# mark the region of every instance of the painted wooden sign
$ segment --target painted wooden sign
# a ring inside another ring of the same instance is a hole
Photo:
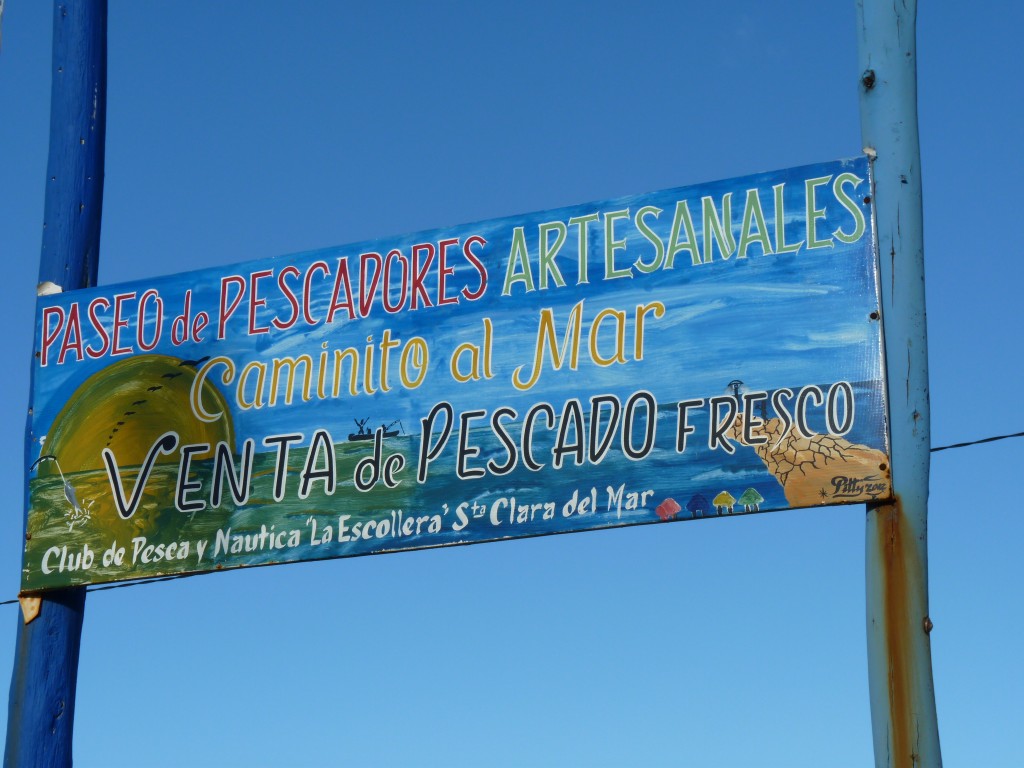
[[[867,162],[853,159],[587,204],[129,284],[43,297],[37,311],[32,412],[28,436],[27,525],[22,590],[458,544],[581,530],[883,499],[890,495],[878,289]]]

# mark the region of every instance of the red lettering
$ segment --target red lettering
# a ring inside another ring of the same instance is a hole
[[[379,253],[372,252],[360,254],[359,306],[360,317],[368,317],[372,305],[372,301],[377,289],[382,270],[382,259]],[[367,266],[371,261],[374,265],[372,280],[367,289]]]
[[[42,316],[42,343],[40,353],[40,364],[45,367],[48,362],[48,355],[50,346],[55,342],[65,321],[66,317],[63,308],[57,306],[44,308]],[[51,318],[57,319],[57,325],[50,331],[50,322]]]
[[[412,287],[411,310],[419,309],[418,296],[422,298],[424,307],[431,307],[432,303],[424,287],[424,279],[434,259],[436,250],[432,243],[416,244],[412,248]],[[418,254],[422,251],[426,251],[428,255],[424,264],[420,268]]]
[[[437,305],[457,304],[459,300],[457,295],[454,297],[447,297],[445,292],[447,276],[453,275],[455,271],[454,267],[449,267],[447,263],[447,252],[448,248],[459,243],[459,239],[449,239],[440,241],[438,245],[439,249],[438,279],[437,294]]]
[[[189,327],[191,296],[192,292],[191,289],[185,292],[183,313],[174,318],[171,325],[171,341],[174,346],[178,346],[188,340],[189,336]]]
[[[250,274],[250,298],[248,315],[249,319],[248,331],[249,335],[255,335],[269,332],[269,326],[256,326],[256,313],[259,308],[266,306],[267,300],[258,296],[258,283],[260,280],[273,275],[273,270],[262,270]]]
[[[75,350],[77,357],[76,361],[80,361],[83,355],[82,348],[81,332],[79,312],[79,307],[77,302],[72,304],[69,311],[65,328],[65,332],[58,358],[58,365],[63,364],[68,351]]]
[[[88,312],[90,324],[102,340],[102,345],[97,349],[87,345],[85,351],[88,356],[93,359],[98,359],[107,353],[110,345],[110,338],[97,312],[97,308],[100,307],[105,310],[110,309],[110,302],[104,297],[98,297],[90,302]]]
[[[463,255],[474,267],[477,271],[479,275],[479,285],[476,291],[469,291],[468,286],[464,287],[461,292],[464,297],[469,301],[473,301],[478,299],[484,295],[486,289],[488,274],[485,266],[476,254],[471,250],[471,246],[475,244],[485,246],[487,242],[482,236],[475,235],[467,239],[463,247]]]
[[[224,339],[226,323],[237,309],[246,291],[246,284],[243,277],[235,275],[223,277],[221,281],[219,307],[218,340]],[[237,286],[238,292],[235,297],[228,303],[228,290],[231,285]]]
[[[382,291],[382,303],[386,312],[393,314],[399,312],[405,304],[408,295],[409,261],[397,248],[389,252],[384,263],[384,287]],[[394,256],[399,261],[402,267],[401,292],[398,302],[393,305],[389,301],[391,281],[391,271]]]
[[[209,324],[209,314],[204,311],[200,311],[193,320],[192,329],[192,338],[194,342],[201,343],[203,340],[200,335],[201,331]]]
[[[306,274],[304,282],[303,307],[303,313],[305,321],[308,325],[316,325],[316,320],[312,317],[310,312],[311,294],[311,282],[312,276],[316,271],[320,271],[326,276],[330,276],[330,270],[328,265],[324,261],[319,261],[310,266]]]
[[[347,257],[341,257],[338,261],[338,268],[326,323],[332,323],[336,312],[343,308],[347,310],[349,320],[355,319],[355,311],[352,301],[351,283],[347,265]],[[343,300],[339,298],[343,287],[345,296]]]
[[[139,305],[137,323],[137,341],[139,348],[145,351],[151,351],[158,345],[161,336],[163,317],[163,302],[158,293],[155,289],[149,289],[142,295]],[[156,308],[154,322],[154,329],[152,342],[147,344],[144,337],[144,332],[147,308],[150,301],[155,301]]]
[[[289,265],[282,269],[278,276],[278,287],[281,292],[290,305],[292,314],[286,322],[280,321],[276,315],[271,322],[275,328],[282,330],[286,330],[290,328],[297,322],[299,315],[299,304],[295,295],[284,279],[288,276],[297,277],[301,274],[298,268],[293,265]]]
[[[127,354],[131,354],[134,349],[130,346],[122,346],[120,342],[121,334],[121,330],[127,328],[129,324],[129,320],[122,317],[122,310],[124,302],[136,299],[136,292],[122,294],[116,294],[114,297],[114,314],[113,337],[111,355],[116,356]]]

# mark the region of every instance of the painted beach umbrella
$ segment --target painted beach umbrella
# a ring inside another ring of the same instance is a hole
[[[746,391],[744,384],[741,380],[733,379],[727,386],[727,392],[730,392],[738,401],[740,396],[740,395]]]
[[[758,491],[752,488],[747,488],[736,502],[743,506],[746,512],[759,511],[759,504],[765,500]]]
[[[663,502],[658,505],[655,510],[659,517],[664,521],[672,519],[677,515],[681,508],[677,502],[671,498],[666,498]]]
[[[696,493],[685,506],[693,518],[701,517],[705,516],[711,510],[711,505],[703,494]]]
[[[722,514],[723,510],[727,510],[731,515],[736,499],[727,491],[723,491],[714,498],[713,502],[719,515]]]

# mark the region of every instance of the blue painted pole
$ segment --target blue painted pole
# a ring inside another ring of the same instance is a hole
[[[881,272],[881,293],[888,381],[894,502],[867,506],[866,579],[869,684],[875,761],[877,766],[937,768],[941,760],[931,662],[927,556],[927,510],[930,456],[930,428],[925,303],[921,172],[916,103],[916,0],[858,0],[861,128],[865,150],[872,159],[876,222]]]
[[[106,104],[106,40],[107,0],[56,0],[54,6],[50,139],[39,281],[52,283],[64,291],[96,284],[103,186]],[[7,736],[4,758],[4,767],[72,765],[72,740],[78,660],[85,603],[85,587],[44,593],[38,617],[26,625],[19,614],[17,644],[10,691]],[[26,445],[27,464],[34,459]]]

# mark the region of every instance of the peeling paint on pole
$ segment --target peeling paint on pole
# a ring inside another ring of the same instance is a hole
[[[862,134],[866,153],[873,159],[876,227],[879,251],[889,393],[894,501],[867,507],[866,582],[869,685],[876,766],[936,768],[941,762],[931,665],[927,583],[927,508],[930,450],[927,348],[925,318],[922,201],[916,105],[916,0],[893,4],[879,0],[858,0],[860,91]]]

